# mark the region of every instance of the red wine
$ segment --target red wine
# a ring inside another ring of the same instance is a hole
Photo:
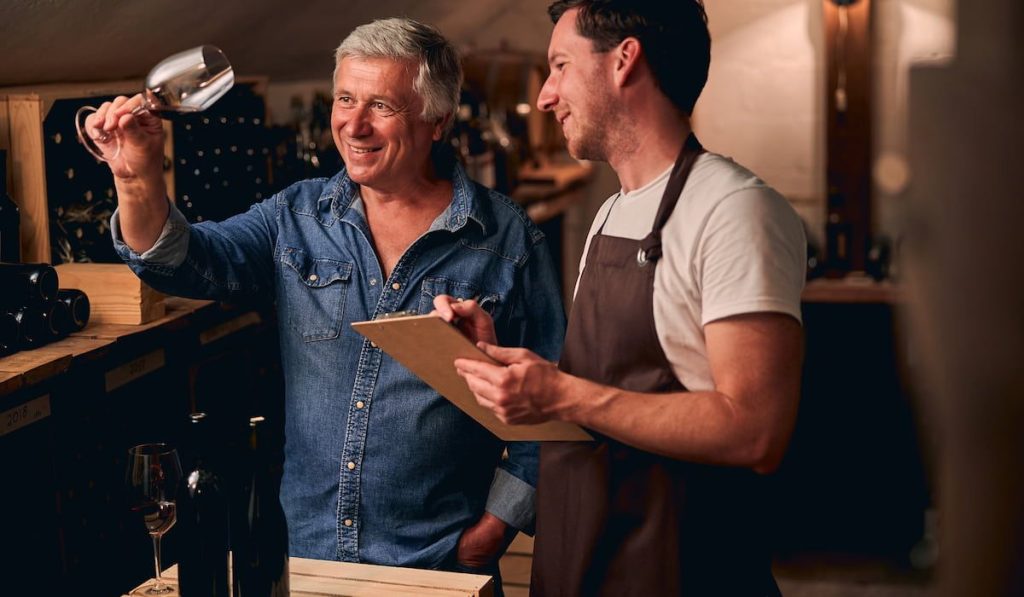
[[[146,500],[138,502],[131,506],[131,511],[142,516],[143,522],[150,535],[162,535],[168,531],[176,523],[176,504],[172,501],[154,501]]]
[[[205,413],[190,414],[189,433],[190,446],[194,453],[190,470],[186,473],[178,498],[178,532],[180,549],[179,568],[179,589],[181,597],[226,597],[230,594],[228,584],[228,552],[229,534],[228,503],[219,477],[211,470],[207,456],[211,451],[211,434]]]
[[[289,593],[288,536],[286,522],[279,498],[279,481],[273,473],[270,456],[264,446],[260,446],[258,428],[264,417],[253,417],[250,421],[250,455],[251,475],[241,502],[236,505],[232,525],[235,530],[233,548],[233,593],[235,597],[286,597]]]

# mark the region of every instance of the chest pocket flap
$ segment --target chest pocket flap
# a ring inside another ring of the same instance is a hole
[[[284,267],[282,272],[284,277],[282,285],[283,297],[287,304],[284,312],[291,328],[300,334],[305,341],[330,340],[339,336],[344,318],[346,300],[353,268],[353,263],[326,258],[316,258],[299,249],[285,248],[280,259]]]

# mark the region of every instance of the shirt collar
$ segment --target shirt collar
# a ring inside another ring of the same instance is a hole
[[[432,229],[442,228],[454,233],[464,227],[469,220],[475,221],[485,235],[495,228],[494,219],[488,190],[472,181],[468,176],[461,164],[455,163],[452,173],[453,191],[452,201],[436,221]],[[352,206],[353,202],[359,195],[359,186],[348,177],[347,169],[343,166],[339,173],[327,181],[317,203],[318,211],[324,214],[328,209],[335,219],[341,219]]]

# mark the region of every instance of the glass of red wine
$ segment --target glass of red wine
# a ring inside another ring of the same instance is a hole
[[[138,514],[153,540],[155,569],[155,582],[144,585],[133,591],[132,595],[162,595],[176,591],[176,587],[161,581],[160,538],[176,523],[175,495],[183,474],[177,451],[166,444],[140,444],[130,449],[126,482],[132,511]]]

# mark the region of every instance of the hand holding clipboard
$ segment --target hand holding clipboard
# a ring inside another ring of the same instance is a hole
[[[534,425],[512,425],[501,422],[488,408],[480,405],[462,378],[458,375],[453,364],[456,358],[476,359],[499,365],[459,331],[436,314],[395,316],[351,324],[353,329],[370,340],[385,352],[498,437],[507,441],[555,441],[592,440],[591,436],[578,426],[558,421],[551,421]]]

